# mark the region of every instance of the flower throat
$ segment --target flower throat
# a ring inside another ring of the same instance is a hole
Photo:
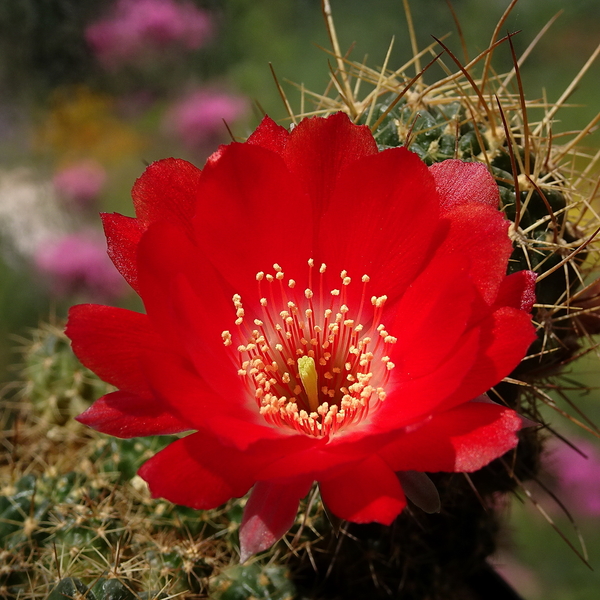
[[[396,341],[380,322],[387,296],[373,296],[368,301],[366,290],[370,277],[362,275],[362,294],[358,308],[355,312],[347,304],[347,287],[353,283],[345,270],[341,272],[341,288],[331,290],[327,295],[323,289],[323,275],[327,268],[323,263],[318,270],[320,278],[318,295],[312,292],[314,261],[310,258],[308,284],[302,295],[297,292],[295,279],[284,283],[284,270],[277,264],[273,265],[275,274],[256,273],[262,318],[253,319],[254,328],[249,327],[240,295],[232,297],[236,313],[237,336],[228,330],[221,332],[224,345],[234,349],[234,339],[241,341],[234,352],[239,375],[245,379],[246,386],[257,402],[261,414],[269,423],[319,437],[326,437],[362,420],[386,398],[385,385],[394,366],[389,357],[390,348]],[[365,319],[366,326],[360,322],[365,304],[372,305],[372,314]]]

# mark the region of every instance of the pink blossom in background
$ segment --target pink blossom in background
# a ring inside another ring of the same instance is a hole
[[[111,69],[143,59],[146,54],[173,48],[188,50],[198,49],[206,43],[213,31],[213,23],[209,14],[188,1],[164,0],[118,0],[106,17],[88,26],[85,33],[87,40],[101,63],[107,68]]]
[[[208,145],[212,145],[227,136],[224,121],[230,124],[244,116],[248,108],[246,99],[226,92],[213,90],[196,90],[185,95],[173,104],[164,119],[164,129],[169,133],[177,137],[184,146],[191,150],[200,150]]]
[[[97,199],[105,184],[106,180],[106,173],[103,167],[95,161],[89,160],[84,160],[71,164],[57,171],[53,179],[53,184],[58,196],[73,203],[82,207],[87,206]]]
[[[596,445],[581,439],[568,438],[576,447],[588,457],[586,458],[566,444],[559,442],[552,446],[547,458],[547,468],[556,478],[554,490],[560,500],[565,504],[566,508],[587,516],[600,516],[600,451]]]
[[[65,296],[75,294],[85,294],[96,300],[110,300],[123,295],[126,290],[122,278],[109,259],[106,250],[106,241],[97,231],[82,231],[42,242],[34,253],[34,260],[37,270],[49,281],[52,292],[58,295]]]

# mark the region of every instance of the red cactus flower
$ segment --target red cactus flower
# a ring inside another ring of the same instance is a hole
[[[136,219],[110,213],[103,216],[112,261],[145,302],[146,315],[95,304],[72,307],[67,331],[79,360],[120,390],[98,399],[78,420],[104,433],[126,437],[193,431],[154,456],[140,470],[153,495],[198,509],[210,509],[252,490],[241,526],[242,559],[271,545],[291,526],[300,500],[316,480],[327,508],[341,519],[389,524],[407,504],[403,490],[417,498],[421,487],[414,472],[475,471],[515,446],[522,421],[510,408],[475,400],[515,368],[534,338],[530,315],[535,275],[527,271],[505,276],[511,247],[494,180],[483,165],[450,160],[427,168],[416,155],[400,147],[379,152],[368,127],[353,125],[344,114],[304,120],[290,132],[266,118],[246,142],[222,146],[201,171],[183,160],[167,159],[152,164],[132,188]]]

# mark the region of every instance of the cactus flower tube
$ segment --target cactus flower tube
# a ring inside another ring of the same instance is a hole
[[[97,400],[78,420],[100,431],[123,438],[190,431],[146,462],[139,472],[154,496],[199,509],[209,509],[250,492],[240,531],[242,559],[273,544],[292,526],[300,500],[317,481],[324,504],[337,517],[358,523],[391,523],[407,504],[405,493],[419,496],[419,473],[442,471],[474,472],[514,447],[523,420],[511,409],[480,398],[518,365],[535,336],[530,315],[535,277],[529,270],[506,275],[511,248],[507,221],[498,209],[498,188],[484,165],[451,159],[429,167],[404,147],[379,151],[368,127],[353,124],[343,112],[327,117],[304,119],[290,132],[266,117],[246,142],[221,147],[201,170],[182,160],[168,159],[151,164],[132,189],[136,218],[109,213],[103,216],[112,261],[143,300],[146,314],[94,304],[72,307],[66,332],[80,361],[119,389]]]

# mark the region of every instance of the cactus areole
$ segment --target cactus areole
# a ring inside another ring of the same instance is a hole
[[[416,155],[401,147],[379,151],[370,130],[341,114],[303,120],[290,132],[266,117],[246,142],[219,147],[202,171],[184,160],[168,159],[152,163],[132,188],[136,217],[103,214],[110,256],[117,268],[145,302],[146,315],[96,304],[72,307],[66,332],[80,361],[119,389],[99,399],[77,419],[99,431],[124,438],[190,432],[146,462],[139,472],[154,496],[199,509],[213,508],[251,490],[240,532],[242,558],[269,547],[292,526],[300,500],[317,481],[323,501],[336,517],[359,523],[391,523],[407,504],[405,494],[417,502],[432,491],[424,472],[472,472],[516,446],[521,420],[512,409],[492,403],[483,394],[517,366],[535,336],[530,316],[535,276],[529,270],[505,275],[512,248],[494,180],[483,164],[449,160],[427,167]]]

